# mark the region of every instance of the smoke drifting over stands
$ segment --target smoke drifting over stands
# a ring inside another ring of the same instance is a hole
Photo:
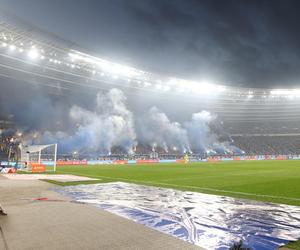
[[[126,97],[121,90],[114,88],[108,91],[99,92],[94,100],[86,106],[73,105],[63,107],[64,112],[56,109],[56,97],[43,96],[44,101],[44,105],[37,101],[36,105],[25,106],[29,97],[24,98],[24,108],[35,116],[24,118],[22,109],[16,109],[15,118],[18,123],[19,129],[24,131],[24,139],[27,144],[41,144],[58,142],[60,147],[60,152],[71,152],[75,150],[80,152],[110,154],[113,147],[120,147],[124,153],[128,153],[132,154],[138,143],[147,146],[151,146],[154,150],[158,147],[163,148],[165,152],[174,151],[179,153],[192,152],[192,150],[203,153],[216,149],[223,153],[233,149],[228,145],[218,142],[218,138],[217,131],[211,131],[210,125],[218,121],[209,112],[205,111],[194,113],[190,119],[182,124],[175,121],[171,121],[165,113],[156,107],[152,107],[141,114],[134,113],[127,108]],[[61,124],[61,115],[67,124]],[[47,126],[44,125],[43,120],[47,120]]]

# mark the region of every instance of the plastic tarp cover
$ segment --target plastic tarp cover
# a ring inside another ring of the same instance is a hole
[[[163,232],[207,249],[229,249],[236,241],[243,240],[244,244],[254,250],[261,250],[276,249],[290,241],[294,241],[300,239],[300,207],[294,206],[261,202],[207,194],[146,186],[119,182],[113,183],[71,186],[57,190],[70,196],[76,201],[94,205],[100,208]]]

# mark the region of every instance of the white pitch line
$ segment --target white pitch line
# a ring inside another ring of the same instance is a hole
[[[205,176],[201,176],[201,175],[193,177],[179,178],[171,178],[161,180],[164,181],[172,181],[174,180],[179,181],[184,180],[201,179],[214,178],[223,177],[240,176],[246,176],[244,177],[251,176],[257,176],[257,173],[246,173],[248,174],[242,173],[236,173],[232,174],[228,174],[220,176],[212,175]],[[270,173],[270,171],[260,171],[260,175],[262,173],[268,174],[266,173]],[[266,176],[261,176],[261,175],[257,177],[262,177],[264,178]],[[281,170],[280,173],[282,172]],[[279,172],[278,170],[277,172]],[[273,171],[272,173],[274,173]]]
[[[300,201],[300,198],[289,197],[277,196],[260,194],[248,193],[244,192],[232,191],[227,190],[217,189],[202,187],[188,186],[184,185],[180,185],[164,183],[159,183],[153,182],[153,184],[169,186],[179,187],[183,187],[187,188],[203,190],[219,192],[223,193],[238,194],[244,195],[247,196],[264,197],[268,198],[283,199],[287,200]],[[149,183],[151,183],[150,181]]]
[[[100,177],[103,178],[124,181],[131,183],[135,183],[148,184],[164,186],[171,187],[177,187],[194,189],[198,190],[209,191],[224,193],[233,194],[238,194],[247,196],[262,197],[267,198],[280,199],[294,201],[300,201],[300,198],[290,197],[278,196],[259,194],[243,192],[233,191],[218,189],[202,187],[191,186],[185,185],[181,185],[173,184],[158,182],[146,181],[142,181],[117,177],[113,177],[101,176],[97,175],[96,177],[92,175],[81,175],[84,176],[96,178]],[[71,174],[78,175],[78,174],[71,172],[67,174]]]

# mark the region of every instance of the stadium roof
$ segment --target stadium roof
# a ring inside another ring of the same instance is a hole
[[[196,82],[141,70],[137,68],[119,64],[82,52],[71,43],[62,40],[52,35],[32,27],[27,28],[10,24],[3,20],[0,24],[0,75],[2,76],[60,89],[72,90],[76,87],[83,89],[91,88],[96,90],[107,89],[114,87],[146,94],[161,94],[165,96],[179,96],[189,102],[200,103],[207,109],[217,114],[225,121],[274,121],[283,120],[296,121],[300,120],[299,110],[300,106],[300,89],[264,89],[235,87],[206,82]]]

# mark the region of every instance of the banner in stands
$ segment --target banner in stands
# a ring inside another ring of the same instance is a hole
[[[158,163],[174,163],[179,162],[175,159],[163,159],[158,161],[160,162]]]
[[[113,164],[128,164],[128,161],[126,160],[115,160],[114,159]]]
[[[136,160],[128,160],[128,164],[136,164]]]
[[[138,164],[149,163],[158,163],[161,161],[158,159],[146,159],[142,160],[136,160],[137,165]]]
[[[59,160],[61,161],[57,161],[57,166],[68,165],[87,165],[87,160],[69,160],[65,161]]]
[[[111,160],[90,160],[86,162],[88,163],[86,164],[91,165],[96,165],[109,164],[113,164],[113,161]]]

